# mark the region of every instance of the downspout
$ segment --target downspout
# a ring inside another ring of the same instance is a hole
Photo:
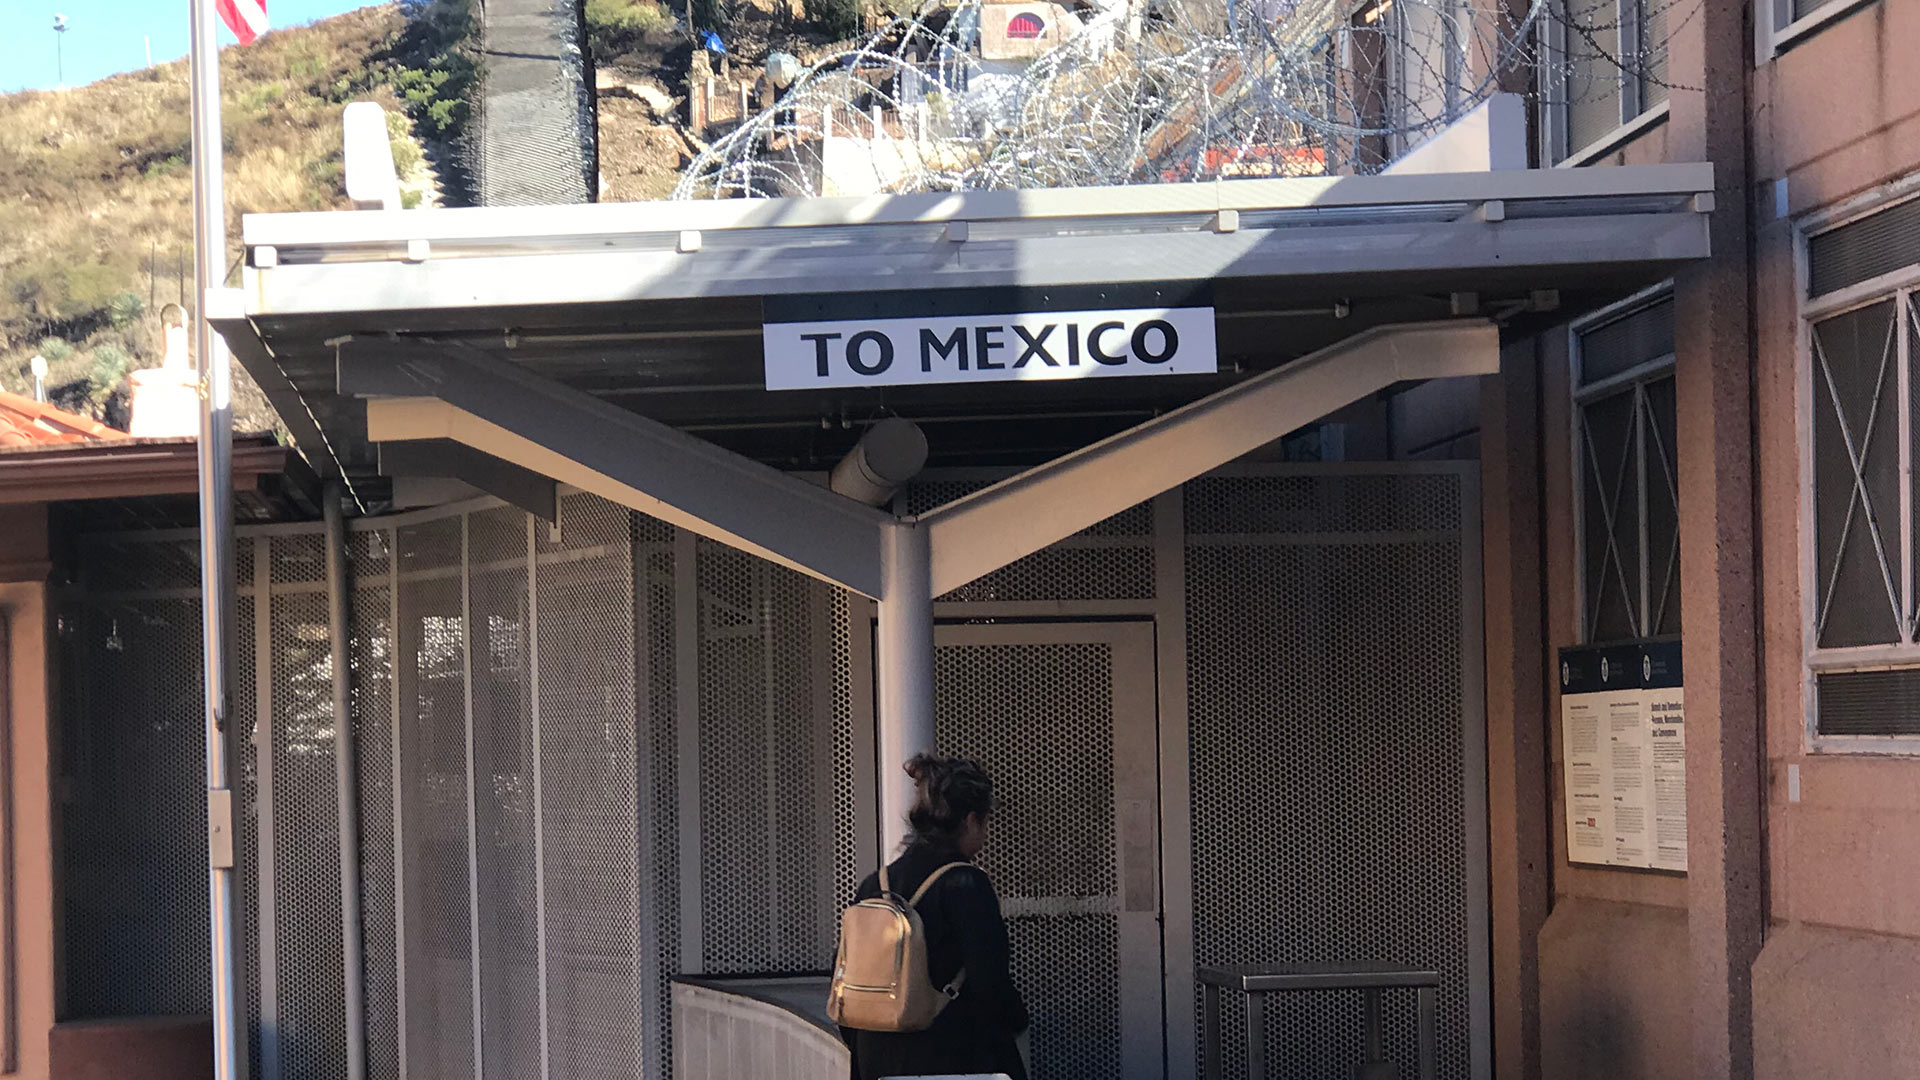
[[[342,507],[344,492],[337,483],[329,482],[323,496],[324,509],[333,715],[335,722],[335,753],[341,882],[346,1080],[365,1080],[365,987],[356,735],[351,707],[348,583],[345,526]]]

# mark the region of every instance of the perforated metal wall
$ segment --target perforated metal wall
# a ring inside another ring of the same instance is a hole
[[[701,868],[704,966],[709,974],[825,971],[833,954],[837,812],[833,789],[835,641],[830,590],[816,580],[704,539],[698,545]]]
[[[1151,598],[1154,594],[1154,555],[1151,504],[1142,503],[1104,520],[1078,534],[971,582],[938,599],[949,601],[1121,600]],[[931,480],[911,485],[905,496],[907,513],[921,514],[990,485],[987,479]]]
[[[995,780],[996,802],[991,842],[979,860],[1000,894],[1011,940],[1015,979],[1033,1015],[1031,1045],[1035,1075],[1053,1080],[1105,1080],[1120,1077],[1120,969],[1113,746],[1112,656],[1107,646],[1090,642],[1012,645],[941,645],[936,652],[936,727],[942,750],[982,761]]]
[[[1196,964],[1380,961],[1435,967],[1444,974],[1440,997],[1441,1077],[1469,1077],[1469,998],[1461,684],[1461,481],[1457,475],[1323,475],[1200,480],[1185,488],[1188,663]],[[1347,1075],[1362,1045],[1359,995],[1301,994],[1270,999],[1267,1076],[1302,1078]],[[1401,1063],[1414,1060],[1414,1008],[1389,996],[1387,1014],[1388,1052]],[[1227,1040],[1230,1075],[1245,1073],[1241,1043]]]
[[[655,1020],[661,1003],[647,996],[651,958],[642,945],[641,922],[658,917],[646,902],[642,803],[648,726],[671,728],[671,712],[653,713],[636,693],[636,632],[631,531],[627,512],[598,499],[573,495],[562,504],[559,534],[536,521],[538,702],[546,997],[546,1042],[550,1077],[574,1080],[640,1076],[643,1052],[663,1033]],[[538,1032],[524,1041],[537,1060]],[[525,945],[538,944],[530,926]]]
[[[348,578],[351,589],[349,657],[358,767],[364,972],[366,1000],[366,1059],[369,1080],[400,1080],[399,1030],[398,903],[395,836],[395,715],[393,635],[393,535],[388,529],[348,535]]]
[[[596,498],[569,494],[554,527],[506,507],[413,519],[356,533],[356,654],[367,658],[361,704],[376,709],[383,685],[398,686],[402,718],[399,761],[391,757],[389,724],[362,713],[362,769],[390,777],[385,786],[363,775],[362,826],[369,947],[369,1073],[388,1067],[405,1076],[473,1075],[523,1079],[658,1076],[668,1053],[667,977],[679,967],[674,898],[674,583],[671,529]],[[387,662],[380,603],[400,612],[399,670],[387,680],[372,670]],[[398,602],[367,577],[388,573],[383,550],[398,551]]]
[[[85,551],[85,563],[99,568],[98,579],[59,597],[55,626],[60,664],[60,806],[65,980],[62,1017],[199,1013],[208,1009],[209,989],[204,930],[189,938],[180,929],[205,925],[207,893],[199,606],[195,597],[198,569],[192,542],[159,544],[104,540]]]
[[[820,972],[830,963],[837,907],[871,859],[857,804],[872,686],[862,600],[587,495],[564,496],[558,528],[495,505],[356,524],[349,535],[353,711],[358,750],[369,1075],[377,1080],[560,1080],[666,1076],[671,1057],[667,981],[673,972]],[[937,651],[938,720],[943,748],[982,757],[996,773],[1003,802],[985,864],[1005,897],[1017,977],[1035,1009],[1038,1076],[1121,1076],[1131,917],[1115,787],[1115,709],[1155,710],[1150,675],[1117,703],[1115,654],[1102,641],[1018,640],[994,601],[1136,602],[1135,621],[1155,610],[1155,553],[1185,551],[1190,781],[1185,791],[1194,837],[1191,888],[1197,963],[1384,958],[1442,969],[1443,1076],[1468,1076],[1460,660],[1461,484],[1459,474],[1311,474],[1196,481],[1181,499],[1187,536],[1155,536],[1152,508],[1141,505],[947,598],[981,640]],[[86,562],[100,574],[61,600],[63,685],[67,816],[67,942],[72,1015],[206,1010],[197,581],[191,538],[112,538]],[[262,738],[239,747],[241,958],[253,1077],[341,1076],[345,1054],[337,815],[323,539],[317,527],[242,534],[235,725]],[[1270,1076],[1345,1075],[1359,1049],[1359,1001],[1321,997],[1273,1003]],[[1411,1060],[1412,1007],[1389,999],[1389,1050]],[[907,506],[920,511],[985,483],[962,479],[919,486]],[[1141,639],[1132,669],[1151,669],[1151,635]],[[154,959],[129,978],[128,949]]]

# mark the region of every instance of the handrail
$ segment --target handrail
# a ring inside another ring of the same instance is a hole
[[[1220,1080],[1222,1075],[1221,990],[1234,990],[1246,995],[1245,1024],[1248,1080],[1266,1080],[1266,995],[1278,992],[1361,990],[1364,995],[1365,1059],[1354,1075],[1363,1080],[1392,1080],[1399,1072],[1385,1057],[1381,994],[1385,989],[1412,988],[1418,996],[1418,1075],[1421,1080],[1437,1080],[1437,995],[1441,977],[1438,971],[1374,962],[1359,963],[1218,967],[1200,967],[1195,975],[1203,990],[1203,1074],[1206,1080]]]

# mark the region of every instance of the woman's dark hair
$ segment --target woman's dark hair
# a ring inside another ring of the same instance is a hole
[[[972,760],[921,753],[907,762],[904,769],[916,782],[916,798],[908,816],[913,839],[918,841],[951,842],[959,836],[970,813],[986,818],[993,810],[993,786],[991,778],[982,766]]]

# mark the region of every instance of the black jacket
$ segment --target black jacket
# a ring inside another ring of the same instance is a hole
[[[931,980],[936,987],[947,986],[964,965],[967,977],[958,996],[923,1032],[893,1033],[841,1030],[852,1052],[854,1080],[929,1074],[1004,1073],[1018,1080],[1027,1079],[1014,1039],[1029,1026],[1028,1014],[1009,971],[1009,939],[995,893],[986,875],[973,867],[955,867],[940,878],[917,905],[926,935]],[[956,852],[917,842],[889,867],[889,884],[893,892],[906,899],[941,865],[965,860]],[[861,882],[855,900],[876,898],[880,892],[877,872]]]

